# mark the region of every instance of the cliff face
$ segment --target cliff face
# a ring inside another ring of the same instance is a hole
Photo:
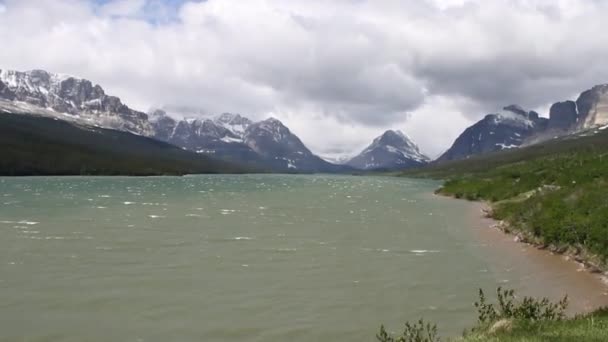
[[[591,89],[584,92],[580,95],[576,102],[578,110],[578,129],[587,129],[599,126],[608,125],[608,84],[595,86]]]
[[[11,101],[11,110],[21,107],[27,112],[39,109],[58,116],[67,115],[74,119],[108,128],[126,131],[148,136],[152,135],[153,131],[146,114],[131,109],[122,103],[118,97],[107,95],[101,87],[86,80],[63,75],[49,73],[42,70],[35,70],[24,72],[9,70],[0,70],[0,100]]]
[[[550,109],[550,115],[548,129],[553,130],[564,131],[568,131],[572,129],[576,124],[578,119],[577,107],[575,101],[566,101],[553,104]]]

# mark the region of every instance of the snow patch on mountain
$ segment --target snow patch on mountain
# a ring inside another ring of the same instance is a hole
[[[5,109],[15,109],[21,112],[29,111],[33,114],[56,116],[62,119],[69,115],[73,120],[96,124],[102,127],[110,128],[148,136],[152,135],[153,131],[146,114],[131,109],[122,103],[117,97],[106,95],[103,89],[98,85],[93,85],[90,81],[61,74],[55,74],[40,70],[22,72],[11,70],[0,70],[0,98]],[[6,101],[11,102],[9,106]]]
[[[421,166],[429,162],[430,158],[421,153],[417,145],[406,135],[400,131],[389,130],[382,135],[374,139],[373,142],[358,155],[351,159],[347,164],[353,167],[366,170],[373,169],[401,169],[409,167]]]

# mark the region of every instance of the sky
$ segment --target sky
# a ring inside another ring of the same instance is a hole
[[[216,0],[199,1],[177,0],[0,0],[0,68],[21,70],[42,69],[89,79],[136,110],[166,107],[175,115],[211,116],[225,112],[240,113],[255,120],[272,116],[282,120],[315,153],[326,156],[357,153],[386,129],[400,129],[411,137],[432,158],[444,151],[467,126],[509,104],[518,104],[547,116],[550,103],[575,98],[582,91],[596,84],[608,83],[608,1],[596,0]]]

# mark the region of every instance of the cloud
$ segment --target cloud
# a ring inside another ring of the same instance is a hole
[[[109,16],[126,17],[138,15],[144,8],[146,4],[146,0],[113,0],[115,1],[108,2],[100,6],[99,13],[104,16]]]
[[[352,152],[361,148],[387,128],[401,129],[414,138],[430,154],[439,154],[469,124],[507,104],[516,103],[529,108],[546,108],[549,102],[570,98],[588,87],[608,81],[608,46],[601,40],[607,28],[608,3],[595,0],[429,0],[411,1],[389,0],[210,0],[206,1],[164,0],[109,0],[102,3],[80,0],[7,0],[0,3],[0,38],[6,48],[0,56],[0,68],[28,69],[39,68],[81,76],[95,81],[133,107],[142,110],[157,106],[192,108],[209,115],[227,111],[243,113],[257,120],[272,115],[284,120],[316,153]]]

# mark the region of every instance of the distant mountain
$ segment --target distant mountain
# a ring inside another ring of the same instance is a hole
[[[187,151],[164,142],[122,131],[107,129],[36,115],[18,115],[6,113],[0,115],[0,149],[2,153],[0,160],[0,175],[10,176],[21,175],[174,175],[205,173],[236,173],[248,171],[237,166],[202,155]]]
[[[494,114],[488,114],[481,120],[472,126],[468,127],[455,141],[451,147],[437,159],[439,161],[454,160],[467,158],[473,155],[481,154],[519,147],[529,138],[536,134],[545,130],[549,124],[549,120],[545,118],[540,118],[538,114],[532,111],[528,112],[515,105],[504,107],[502,112]]]
[[[422,166],[429,162],[430,158],[421,153],[417,145],[413,141],[400,131],[388,130],[376,139],[365,149],[361,153],[350,160],[346,164],[352,167],[363,170],[398,170]]]
[[[213,119],[192,119],[176,120],[167,115],[164,111],[157,110],[150,114],[151,121],[156,133],[155,138],[183,147],[196,152],[211,155],[222,159],[235,161],[282,172],[345,172],[351,170],[346,167],[331,164],[314,155],[292,132],[277,119],[269,119],[255,123],[248,119],[238,114],[225,113]]]
[[[541,118],[534,112],[527,112],[520,107],[514,105],[506,107],[500,114],[490,114],[464,131],[453,144],[437,161],[464,159],[474,155],[535,144],[549,139],[553,139],[564,135],[577,134],[584,131],[594,132],[596,128],[608,125],[608,84],[595,86],[583,92],[576,101],[566,101],[554,103],[550,108],[549,119]]]
[[[36,70],[24,72],[0,70],[0,112],[44,115],[79,124],[120,130],[154,138],[198,153],[254,166],[259,169],[284,172],[349,172],[351,168],[331,164],[312,154],[294,134],[278,120],[271,119],[256,123],[240,115],[226,113],[212,119],[194,119],[176,120],[162,111],[154,111],[149,115],[134,110],[123,104],[119,98],[107,95],[101,87],[83,79]]]
[[[250,124],[249,120],[238,115],[224,114],[214,120],[208,119],[192,119],[176,120],[169,116],[163,110],[156,110],[150,114],[150,120],[155,133],[152,137],[201,154],[213,156],[217,158],[263,168],[271,169],[258,154],[245,144],[243,138],[243,128]],[[234,122],[242,120],[239,124],[231,125],[228,116],[233,117]]]
[[[35,70],[24,72],[8,70],[0,70],[0,110],[4,107],[5,111],[44,114],[58,117],[62,119],[79,121],[83,123],[95,124],[101,127],[110,128],[148,136],[153,133],[146,114],[131,109],[122,103],[119,98],[107,95],[99,85],[93,85],[90,81],[69,76],[54,74],[41,70]]]
[[[324,160],[333,164],[340,165],[344,165],[353,158],[353,154],[347,154],[344,153],[340,154],[326,154],[320,157]]]
[[[349,167],[332,164],[315,155],[302,143],[300,139],[278,120],[272,118],[252,124],[245,131],[244,138],[245,144],[251,148],[266,159],[274,168],[285,169],[289,171],[320,172],[347,172],[352,171]]]

